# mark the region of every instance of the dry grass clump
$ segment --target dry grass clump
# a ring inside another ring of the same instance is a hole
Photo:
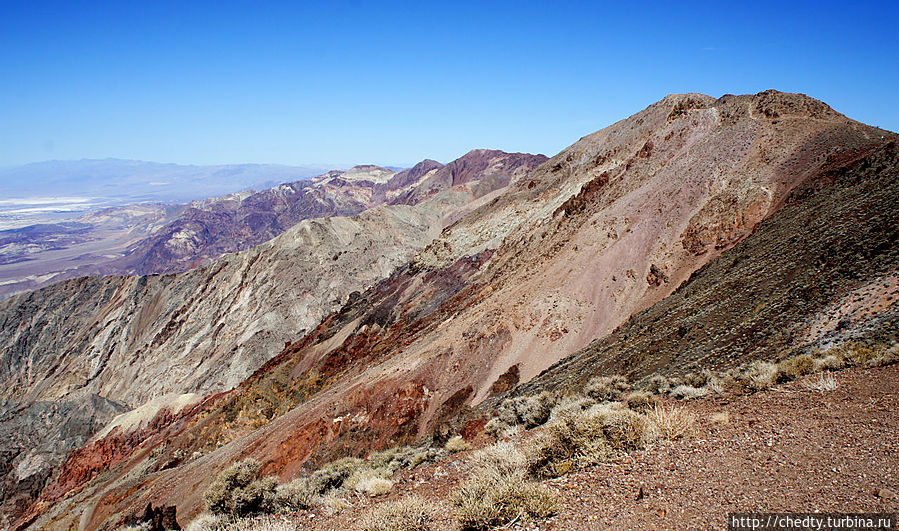
[[[523,517],[545,518],[555,514],[557,504],[555,496],[548,488],[517,475],[511,476],[504,476],[492,474],[479,474],[473,479],[462,484],[452,498],[451,502],[456,509],[456,516],[463,530],[484,530],[504,525]]]
[[[357,472],[361,471],[364,466],[363,460],[353,457],[345,457],[328,463],[324,465],[310,475],[308,479],[309,488],[316,494],[323,494],[329,491],[338,489],[342,487],[345,480]]]
[[[768,389],[777,383],[779,370],[777,365],[773,363],[758,360],[751,363],[741,375],[743,380],[753,389],[758,390]]]
[[[422,498],[413,495],[379,505],[366,513],[359,523],[358,528],[362,531],[429,531],[435,528],[435,523],[440,513],[440,508]]]
[[[527,456],[511,442],[503,441],[482,449],[472,454],[468,462],[472,469],[484,473],[500,476],[524,475],[527,465]]]
[[[899,344],[893,344],[890,348],[886,349],[880,354],[866,362],[866,366],[870,367],[890,365],[899,362]]]
[[[277,482],[276,478],[272,477],[257,479],[260,464],[251,458],[234,464],[217,475],[204,494],[204,498],[210,511],[217,514],[224,514],[234,516],[242,516],[264,511],[269,511],[273,508]]]
[[[393,486],[393,481],[389,478],[393,475],[387,469],[381,468],[374,469],[366,468],[354,473],[344,481],[342,488],[347,491],[353,491],[374,496],[385,494],[391,490]]]
[[[677,439],[686,436],[691,430],[695,422],[695,415],[687,410],[685,407],[676,407],[666,408],[657,406],[646,415],[649,422],[654,428],[660,438],[671,440]]]
[[[561,399],[553,409],[549,419],[554,420],[566,415],[575,414],[579,414],[598,404],[597,401],[589,397],[578,395],[570,395]]]
[[[444,448],[451,453],[456,453],[469,450],[472,448],[471,444],[464,440],[463,436],[457,435],[446,441]]]
[[[229,522],[223,515],[218,515],[207,512],[204,512],[199,515],[185,527],[185,531],[217,531],[225,529]]]
[[[598,401],[616,401],[621,400],[624,395],[631,390],[631,386],[623,376],[619,375],[613,376],[605,376],[592,378],[584,388],[584,392],[590,397]]]
[[[710,391],[705,387],[696,387],[684,384],[686,385],[679,385],[670,391],[669,395],[677,399],[688,400],[698,398],[707,395]]]
[[[806,387],[811,390],[819,392],[825,392],[837,389],[838,385],[833,376],[829,373],[819,373],[817,377],[806,383]]]
[[[659,398],[647,391],[633,391],[625,397],[624,401],[630,409],[639,412],[645,412],[657,406],[660,402]]]
[[[801,354],[781,361],[778,365],[778,372],[782,379],[787,380],[796,379],[808,374],[815,372],[816,366],[814,358],[807,354]]]
[[[605,462],[617,452],[641,448],[655,439],[655,430],[646,417],[619,405],[601,404],[583,412],[564,415],[548,426],[542,434],[533,441],[528,450],[529,461],[528,466],[530,473],[537,477],[557,477],[575,469],[582,468]]]

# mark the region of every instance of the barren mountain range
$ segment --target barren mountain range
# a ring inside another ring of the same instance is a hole
[[[671,95],[628,118],[581,139],[552,158],[476,150],[444,167],[430,160],[399,174],[371,166],[320,176],[302,187],[284,186],[246,204],[249,198],[195,208],[200,214],[180,219],[134,248],[131,270],[184,267],[190,261],[237,250],[189,272],[162,276],[79,278],[0,302],[0,375],[4,399],[20,408],[88,400],[110,400],[103,421],[119,407],[132,410],[106,426],[71,432],[65,452],[45,446],[55,431],[28,448],[10,442],[4,450],[6,521],[18,528],[113,529],[148,504],[174,506],[185,522],[204,509],[202,495],[214,474],[247,457],[260,461],[263,472],[287,481],[328,460],[421,441],[441,441],[446,433],[478,434],[501,398],[578,387],[592,376],[623,374],[633,379],[680,374],[706,367],[724,370],[755,359],[774,359],[847,340],[896,341],[899,221],[899,136],[852,120],[808,96],[770,91],[744,96]],[[302,193],[334,198],[324,209],[286,200]]]
[[[407,170],[397,172],[373,165],[357,166],[345,171],[331,171],[310,179],[289,182],[258,192],[234,193],[182,205],[140,204],[115,207],[89,213],[73,221],[0,231],[0,296],[37,288],[50,283],[86,275],[137,274],[141,275],[180,272],[198,267],[223,254],[237,252],[269,240],[303,220],[336,216],[351,216],[381,204],[415,204],[435,193],[471,179],[478,181],[471,191],[475,198],[508,184],[510,179],[528,171],[546,157],[486,150],[474,150],[445,167],[436,161],[426,160]]]

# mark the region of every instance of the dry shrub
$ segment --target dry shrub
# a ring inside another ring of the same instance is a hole
[[[584,390],[588,396],[598,401],[616,401],[621,399],[631,388],[626,379],[620,375],[613,376],[593,377],[587,384]]]
[[[261,465],[251,458],[237,463],[218,474],[208,488],[204,496],[207,506],[212,513],[241,516],[272,509],[277,485],[277,481],[274,477],[256,478]]]
[[[842,369],[846,366],[845,359],[840,356],[832,354],[829,354],[815,360],[817,371],[825,370],[834,371]]]
[[[500,476],[492,474],[482,474],[461,485],[452,498],[452,502],[456,509],[456,514],[463,530],[482,530],[504,525],[518,518],[529,516],[543,519],[556,513],[556,502],[555,495],[545,487],[519,476]]]
[[[277,512],[291,512],[301,510],[308,509],[314,505],[318,493],[313,490],[308,479],[302,477],[295,479],[289,483],[278,487],[275,493],[275,504]]]
[[[384,468],[372,469],[366,468],[355,472],[344,481],[342,488],[347,491],[354,491],[374,496],[385,494],[391,490],[393,486],[393,482],[390,478],[393,474]]]
[[[556,402],[555,394],[544,392],[537,395],[515,397],[504,400],[496,410],[496,416],[487,423],[485,429],[488,433],[496,437],[509,427],[521,425],[527,428],[532,428],[543,424],[549,419],[552,409]]]
[[[469,462],[471,468],[480,472],[501,476],[524,475],[527,465],[527,457],[523,452],[516,448],[512,442],[504,441],[479,450],[471,455]]]
[[[635,411],[642,412],[648,411],[660,403],[659,399],[653,394],[647,391],[634,391],[625,396],[625,402],[629,408]]]
[[[705,388],[699,388],[688,385],[680,385],[670,391],[670,396],[677,399],[690,400],[704,396],[708,394],[709,390]]]
[[[578,395],[570,395],[558,401],[557,405],[553,408],[550,419],[554,420],[566,415],[579,414],[598,404],[597,401],[589,397]]]
[[[899,362],[899,344],[893,344],[893,345],[874,358],[866,362],[867,367],[884,366],[894,364]]]
[[[650,378],[644,385],[644,389],[656,394],[665,394],[669,392],[672,387],[671,381],[665,375],[656,374]]]
[[[206,512],[199,515],[185,527],[185,531],[217,531],[225,529],[230,521],[222,515],[218,515]]]
[[[435,505],[420,497],[413,495],[393,501],[381,504],[368,511],[362,518],[358,527],[362,531],[428,531],[435,528],[435,523],[441,511],[440,507]]]
[[[372,453],[366,460],[364,467],[377,469],[380,468],[386,469],[391,475],[398,470],[403,469],[412,469],[422,464],[432,462],[444,456],[447,453],[442,449],[423,447],[396,447],[384,451]]]
[[[365,466],[363,460],[353,457],[346,457],[327,463],[311,474],[308,480],[311,491],[316,494],[323,494],[331,490],[338,489],[343,486],[344,481],[358,471],[362,470]]]
[[[464,440],[462,436],[456,435],[447,441],[444,447],[448,452],[452,453],[456,453],[469,450],[472,448],[470,443]]]
[[[791,357],[782,361],[778,365],[778,371],[780,379],[785,380],[791,380],[799,378],[805,375],[810,374],[816,370],[816,364],[814,358],[807,354],[800,355]]]
[[[746,381],[747,385],[751,388],[757,390],[762,390],[770,388],[777,382],[778,372],[778,366],[772,363],[758,360],[751,363],[741,375],[742,379]]]
[[[673,407],[669,408],[657,407],[647,414],[647,419],[657,432],[658,436],[664,439],[672,440],[683,437],[689,433],[695,422],[695,415],[690,412],[684,407]]]
[[[297,528],[295,524],[277,517],[267,516],[260,516],[253,518],[246,518],[238,519],[230,523],[224,528],[228,531],[293,531]]]
[[[583,412],[564,415],[547,427],[542,434],[533,441],[528,450],[528,468],[531,474],[537,477],[557,477],[575,469],[582,468],[605,462],[618,451],[638,449],[653,441],[656,437],[655,429],[648,421],[646,417],[618,405],[601,404]]]

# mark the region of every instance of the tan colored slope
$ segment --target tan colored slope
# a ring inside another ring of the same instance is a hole
[[[278,238],[247,251],[224,257],[208,267],[182,274],[164,276],[81,278],[0,303],[0,340],[3,362],[3,398],[26,401],[56,399],[93,392],[136,407],[148,400],[172,392],[217,392],[234,386],[282,348],[285,342],[314,327],[322,316],[339,307],[351,292],[362,289],[387,275],[440,232],[442,219],[439,207],[381,207],[350,218],[331,218],[303,221]]]

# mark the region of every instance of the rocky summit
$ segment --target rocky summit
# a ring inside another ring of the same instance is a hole
[[[871,395],[860,370],[890,374],[895,360],[899,291],[899,135],[854,121],[806,95],[768,91],[751,95],[674,94],[573,144],[551,158],[478,149],[446,165],[427,160],[402,173],[366,165],[244,198],[206,203],[134,248],[134,272],[207,257],[207,265],[179,274],[77,278],[0,302],[0,378],[4,403],[24,414],[2,417],[0,428],[9,432],[27,424],[28,442],[4,446],[4,521],[18,529],[114,529],[127,522],[205,518],[241,513],[222,490],[242,474],[259,478],[240,492],[262,491],[249,514],[269,513],[275,500],[297,528],[340,529],[388,503],[373,481],[434,500],[448,493],[464,526],[516,525],[521,515],[549,519],[560,529],[577,529],[579,524],[547,500],[547,487],[575,492],[600,480],[596,462],[634,468],[634,452],[669,472],[697,453],[704,464],[716,458],[687,443],[669,411],[686,418],[734,403],[741,427],[752,403],[769,412],[788,407],[754,394],[780,384],[809,410],[808,389],[843,385]],[[516,453],[515,445],[527,446],[508,484],[529,490],[533,504],[513,517],[473,517],[459,476],[472,465],[445,453],[487,447],[471,459],[479,466]],[[630,501],[620,505],[654,528],[671,508],[664,504],[639,512]],[[724,417],[696,428],[710,441],[734,430]],[[73,420],[79,427],[61,432],[27,419],[41,416]],[[627,499],[656,501],[657,491],[642,484]],[[589,429],[595,443],[586,451],[572,434]],[[346,491],[355,495],[344,516],[334,516]],[[820,371],[856,367],[835,381]],[[654,474],[635,467],[633,476],[647,482]],[[566,497],[562,508],[583,505],[583,499]],[[857,411],[850,396],[839,411]],[[527,482],[568,475],[545,485]],[[646,441],[673,441],[660,449]],[[86,403],[97,412],[85,419]]]

